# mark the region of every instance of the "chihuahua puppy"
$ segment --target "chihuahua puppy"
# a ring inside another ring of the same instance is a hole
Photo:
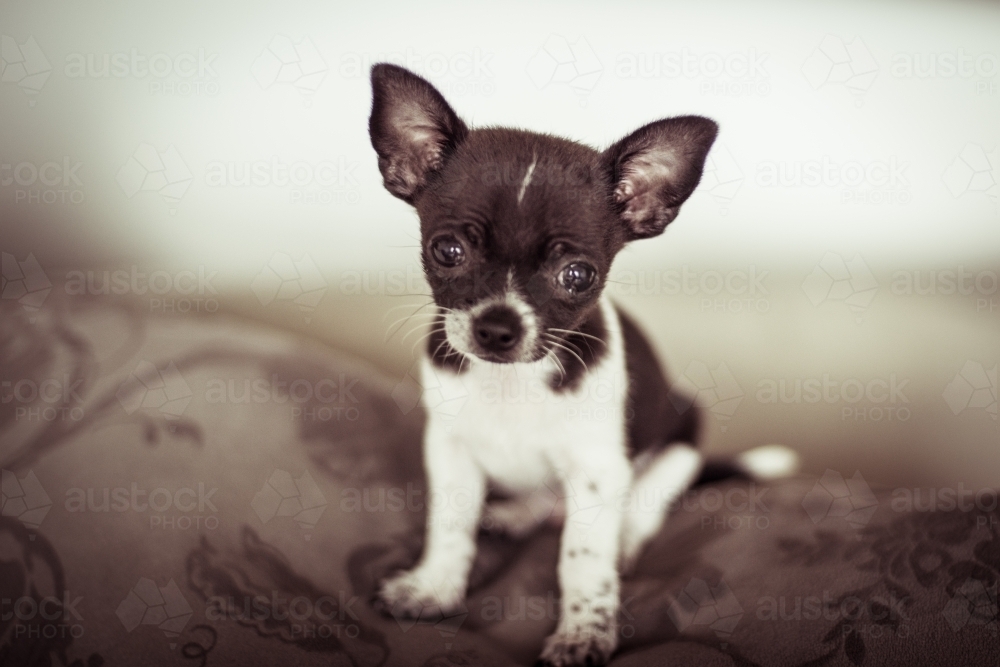
[[[614,257],[627,243],[661,235],[696,187],[717,132],[717,123],[699,116],[672,117],[645,125],[601,152],[567,139],[515,129],[467,127],[431,83],[401,67],[380,63],[372,68],[373,103],[369,131],[386,189],[415,208],[420,221],[423,268],[437,309],[422,362],[423,378],[447,396],[466,396],[459,411],[428,410],[423,445],[430,500],[423,554],[414,568],[384,581],[377,596],[393,614],[417,617],[430,606],[446,614],[463,603],[480,525],[520,536],[558,515],[563,521],[558,567],[561,613],[555,633],[546,640],[539,662],[552,665],[603,664],[616,648],[620,574],[634,563],[645,543],[659,530],[669,505],[695,481],[704,465],[696,449],[697,413],[689,399],[672,393],[652,349],[634,322],[601,294]],[[788,469],[788,453],[773,450],[748,452],[735,467],[765,476]]]

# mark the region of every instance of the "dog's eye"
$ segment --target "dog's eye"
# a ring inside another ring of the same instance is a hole
[[[453,267],[462,263],[465,258],[465,250],[459,241],[453,238],[445,237],[434,241],[431,247],[431,253],[435,261],[440,264],[447,267]]]
[[[596,276],[596,272],[594,268],[587,264],[579,262],[573,262],[565,267],[559,275],[560,284],[570,293],[577,294],[585,291],[593,285]]]

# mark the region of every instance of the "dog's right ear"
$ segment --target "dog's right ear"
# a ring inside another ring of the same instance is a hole
[[[378,156],[379,169],[383,176],[385,186],[390,193],[411,204],[434,173],[440,170],[451,151],[466,138],[468,129],[437,90],[426,80],[401,67],[384,63],[373,66],[371,73],[373,100],[369,129],[372,144]]]

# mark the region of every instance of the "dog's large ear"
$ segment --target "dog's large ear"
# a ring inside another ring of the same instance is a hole
[[[430,176],[441,168],[449,153],[464,140],[468,130],[438,91],[426,80],[401,67],[389,64],[377,64],[372,69],[373,104],[369,125],[370,138],[378,157],[379,168],[383,176],[385,187],[394,195],[410,204],[426,185]]]
[[[680,206],[692,193],[700,180],[707,154],[717,135],[718,127],[714,121],[698,116],[684,116],[662,120],[648,124],[611,146],[602,155],[603,168],[612,185],[612,200],[631,240],[647,238],[661,234],[666,226],[677,216]]]

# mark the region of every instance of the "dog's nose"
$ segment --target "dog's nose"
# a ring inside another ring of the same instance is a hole
[[[509,350],[517,344],[521,337],[522,329],[519,315],[510,308],[502,307],[495,307],[489,309],[474,320],[473,327],[474,335],[478,344],[487,351],[501,352]]]

